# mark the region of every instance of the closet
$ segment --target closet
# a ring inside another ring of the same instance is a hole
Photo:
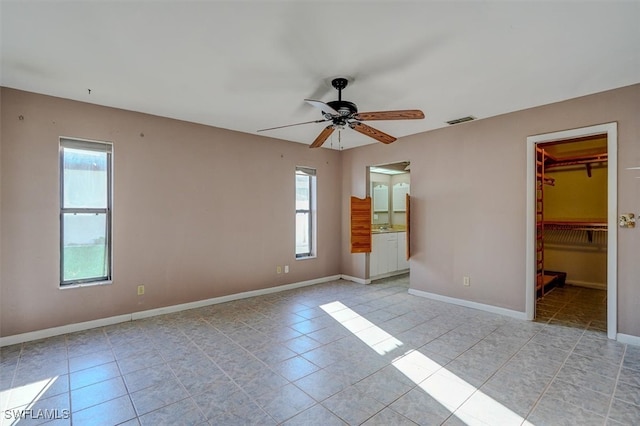
[[[567,283],[579,286],[606,289],[607,209],[607,135],[597,135],[578,139],[540,144],[536,147],[536,261],[537,271],[536,290],[539,298],[557,286],[562,287]]]

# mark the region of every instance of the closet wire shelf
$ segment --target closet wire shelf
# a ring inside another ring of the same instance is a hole
[[[607,245],[607,234],[608,224],[604,221],[544,221],[545,241],[554,244],[575,244],[579,245],[584,244]]]

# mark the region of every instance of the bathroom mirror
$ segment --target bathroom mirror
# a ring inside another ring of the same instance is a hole
[[[372,181],[371,186],[371,193],[373,209],[373,213],[372,224],[390,224],[389,207],[389,185],[385,182],[375,181],[377,182]]]
[[[370,184],[369,193],[372,198],[372,225],[386,225],[390,227],[402,227],[406,226],[406,195],[410,193],[410,183],[409,162],[403,162],[377,166],[371,166],[369,169],[370,174],[369,178]]]

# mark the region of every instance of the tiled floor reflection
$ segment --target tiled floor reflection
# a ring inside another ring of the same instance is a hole
[[[363,285],[339,281],[96,329],[0,349],[1,424],[13,424],[15,414],[27,416],[19,424],[127,425],[234,424],[338,425],[351,424],[382,425],[445,424],[624,425],[640,424],[640,349],[606,339],[603,295],[569,287],[552,292],[538,305],[539,321],[527,322],[408,295],[408,276]],[[566,310],[568,299],[560,301],[563,292],[581,309]]]

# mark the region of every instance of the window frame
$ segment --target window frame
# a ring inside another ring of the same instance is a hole
[[[306,176],[308,179],[309,204],[308,209],[301,209],[297,208],[297,182],[294,186],[296,209],[295,207],[296,227],[297,225],[297,215],[301,213],[307,213],[308,217],[308,235],[307,233],[308,241],[309,251],[304,253],[297,253],[297,244],[296,242],[295,256],[296,260],[307,259],[316,257],[316,219],[317,187],[317,169],[309,167],[296,166],[295,171],[296,180],[300,176]],[[295,234],[295,239],[297,242],[297,228]]]
[[[59,288],[70,288],[91,285],[99,285],[112,283],[113,264],[112,241],[113,179],[113,143],[109,142],[65,137],[59,137],[59,167],[60,203],[59,208],[60,234],[59,238],[60,260]],[[64,227],[64,219],[66,214],[105,214],[105,232],[107,259],[107,274],[99,277],[84,278],[75,280],[64,280],[64,242],[65,238]],[[64,148],[106,153],[107,191],[106,208],[64,208],[64,152]]]

